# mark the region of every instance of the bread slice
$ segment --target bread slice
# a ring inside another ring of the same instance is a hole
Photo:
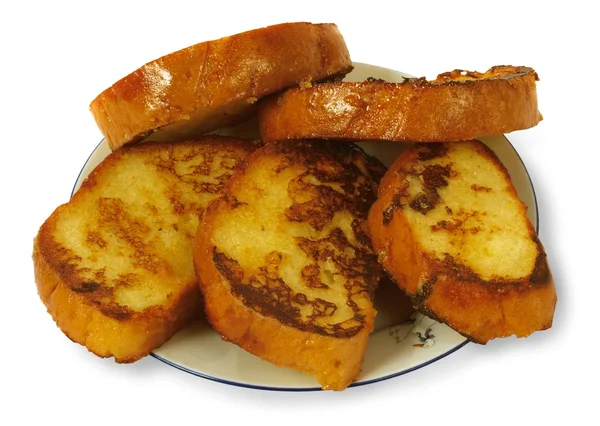
[[[318,84],[308,87],[291,89],[262,101],[259,112],[260,133],[265,143],[277,140],[319,138],[341,140],[377,140],[411,142],[460,141],[534,127],[543,118],[538,110],[536,83],[538,77],[535,71],[529,67],[496,66],[484,73],[457,70],[439,75],[434,81],[428,81],[424,78],[407,79],[400,83],[388,83],[373,79],[362,82],[342,82]]]
[[[38,293],[57,325],[70,339],[102,357],[113,357],[118,362],[134,362],[162,344],[201,312],[201,297],[192,263],[192,246],[199,218],[208,202],[213,199],[236,167],[255,147],[252,143],[239,139],[212,136],[197,140],[177,143],[150,143],[127,147],[110,155],[92,172],[69,202],[58,207],[42,225],[34,241],[33,260]]]
[[[358,377],[366,345],[374,323],[373,293],[380,279],[380,269],[366,234],[366,220],[369,208],[375,197],[376,186],[384,171],[383,165],[352,144],[334,144],[323,141],[313,142],[297,141],[265,146],[251,155],[246,164],[234,173],[219,198],[209,204],[198,229],[194,251],[196,269],[205,302],[205,310],[210,323],[223,338],[276,365],[293,368],[316,377],[324,389],[342,390]]]
[[[416,144],[403,152],[389,169],[379,187],[378,199],[371,208],[368,221],[373,246],[384,269],[413,300],[414,306],[424,313],[445,323],[474,342],[483,344],[495,338],[512,336],[525,337],[536,331],[551,328],[557,296],[544,249],[526,214],[526,207],[520,200],[505,168],[486,145],[478,140],[452,143]]]
[[[94,99],[89,106],[98,126],[113,150],[127,143],[142,140],[172,140],[186,138],[193,134],[207,133],[219,128],[240,123],[255,113],[255,102],[263,96],[303,82],[342,77],[353,68],[344,39],[335,24],[316,24],[297,22],[275,25],[193,45],[149,62],[117,82]]]

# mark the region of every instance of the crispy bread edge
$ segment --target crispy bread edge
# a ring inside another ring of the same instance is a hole
[[[428,81],[423,78],[406,80],[401,83],[389,83],[377,81],[320,83],[310,87],[294,88],[264,99],[259,105],[259,121],[261,137],[266,142],[290,139],[314,139],[425,142],[457,141],[521,130],[535,126],[543,119],[538,109],[536,85],[538,78],[536,71],[528,67],[496,66],[484,73],[464,72],[473,79],[465,80],[460,70],[442,74],[436,80]]]
[[[395,189],[405,176],[404,170],[415,162],[416,149],[407,149],[391,166],[380,184],[378,198],[369,212],[368,227],[373,246],[386,273],[412,298],[414,306],[421,312],[448,325],[475,343],[485,344],[492,339],[511,336],[526,337],[537,331],[548,329],[552,324],[557,298],[554,280],[549,267],[545,251],[531,223],[529,223],[529,234],[538,247],[538,255],[534,269],[528,277],[506,283],[486,281],[477,278],[474,273],[463,265],[450,264],[433,258],[420,247],[408,222],[400,210],[396,210],[385,226],[384,217],[393,201]],[[511,184],[510,189],[514,197],[518,198],[516,191],[504,166],[487,146],[481,144],[484,151]],[[521,202],[521,214],[526,217],[526,206]]]
[[[157,316],[147,313],[135,314],[123,320],[116,319],[103,314],[84,297],[73,291],[61,278],[59,274],[46,260],[44,254],[44,236],[46,232],[44,225],[34,240],[33,258],[34,266],[34,273],[38,294],[45,307],[63,333],[74,342],[82,345],[97,356],[105,358],[112,357],[119,363],[130,363],[139,360],[161,345],[196,317],[201,308],[201,296],[196,290],[196,283],[191,283],[174,304],[176,313],[171,313],[167,315]]]

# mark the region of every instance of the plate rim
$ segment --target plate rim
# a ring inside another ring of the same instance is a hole
[[[196,371],[175,363],[151,351],[149,355],[157,360],[188,374],[218,383],[249,389],[265,391],[298,392],[310,392],[323,391],[322,387],[280,387],[261,385],[250,384],[242,382],[238,382],[209,375]],[[459,350],[470,342],[467,338],[464,341],[445,352],[418,365],[393,373],[379,377],[362,381],[357,381],[350,384],[347,388],[352,388],[359,387],[384,381],[407,374],[413,371],[420,369],[441,359]]]
[[[322,387],[302,386],[298,387],[278,386],[261,385],[232,380],[204,373],[184,366],[151,351],[149,356],[169,366],[191,375],[222,384],[234,386],[249,389],[265,391],[298,392],[306,392],[323,391]],[[348,387],[353,388],[363,386],[380,382],[404,375],[427,366],[444,358],[457,351],[471,342],[466,337],[465,340],[444,352],[425,361],[406,369],[381,376],[351,383]],[[494,135],[502,137],[516,157],[526,175],[528,183],[532,193],[533,205],[535,212],[535,219],[534,228],[537,234],[539,234],[540,221],[539,214],[539,207],[535,188],[531,175],[520,154],[505,134]],[[103,137],[89,155],[83,164],[76,178],[69,197],[73,196],[83,181],[82,176],[89,162],[105,141]],[[407,75],[406,73],[379,66],[358,62],[354,62],[355,65],[380,68],[392,72]]]

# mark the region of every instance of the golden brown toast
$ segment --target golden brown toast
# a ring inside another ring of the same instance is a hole
[[[270,26],[194,45],[149,62],[117,82],[91,102],[90,109],[99,127],[113,150],[127,143],[143,139],[154,140],[174,140],[212,131],[222,127],[232,126],[249,118],[255,113],[256,101],[266,95],[300,83],[342,77],[353,68],[344,39],[335,24],[316,24],[297,22]]]
[[[151,143],[128,146],[108,156],[89,176],[68,203],[58,207],[42,225],[34,241],[33,257],[36,283],[40,297],[60,329],[72,340],[87,347],[90,351],[101,357],[114,357],[117,362],[134,362],[160,346],[201,312],[201,298],[193,266],[192,248],[196,227],[207,203],[214,198],[237,166],[255,147],[250,141],[212,136],[196,140],[176,143]]]
[[[381,181],[377,200],[370,210],[368,224],[373,246],[384,269],[413,300],[414,306],[424,313],[445,323],[474,342],[485,343],[491,339],[513,335],[525,337],[536,331],[551,328],[557,296],[544,249],[526,214],[526,206],[520,200],[505,168],[486,145],[477,140],[453,143],[415,144],[399,156]]]
[[[226,184],[221,196],[209,204],[198,228],[194,251],[195,266],[204,298],[206,314],[212,326],[223,338],[276,365],[293,368],[317,377],[323,389],[342,390],[357,378],[376,313],[373,307],[373,294],[380,277],[380,269],[366,234],[366,221],[368,210],[375,198],[376,186],[385,170],[384,166],[353,144],[296,141],[271,144],[255,151]]]
[[[434,80],[428,81],[424,78],[407,79],[400,83],[388,83],[376,80],[360,82],[342,82],[315,84],[311,87],[294,88],[272,96],[262,101],[259,110],[260,133],[265,142],[292,139],[376,140],[408,142],[460,141],[534,127],[543,118],[538,110],[536,83],[538,77],[535,71],[529,67],[496,66],[484,73],[457,70],[441,74]]]

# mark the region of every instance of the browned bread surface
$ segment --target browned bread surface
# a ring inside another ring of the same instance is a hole
[[[369,208],[375,198],[376,185],[385,170],[383,166],[354,145],[296,141],[282,144],[270,144],[252,154],[245,165],[237,170],[226,185],[221,197],[209,204],[198,229],[194,252],[195,266],[204,298],[207,317],[214,328],[223,338],[276,365],[293,368],[317,377],[323,389],[342,390],[358,377],[367,343],[376,315],[372,299],[381,273],[366,234],[366,220]]]
[[[484,73],[457,70],[439,75],[436,80],[428,81],[424,78],[409,79],[399,83],[389,83],[378,81],[323,83],[308,87],[294,88],[268,98],[261,102],[259,109],[259,119],[261,136],[266,143],[276,140],[318,138],[348,140],[384,140],[406,142],[459,141],[525,129],[536,125],[543,118],[538,110],[536,83],[538,77],[534,70],[526,67],[496,66]]]
[[[249,118],[255,111],[255,102],[261,97],[299,83],[343,76],[353,68],[344,39],[335,24],[315,24],[300,22],[275,25],[193,45],[150,62],[117,82],[92,101],[90,109],[99,127],[113,150],[127,143],[144,139],[169,140],[212,131],[218,128],[233,125]]]
[[[58,207],[42,225],[34,241],[33,255],[35,276],[39,296],[60,329],[72,340],[87,347],[90,351],[101,357],[114,357],[117,362],[134,362],[162,344],[201,312],[201,297],[193,269],[192,246],[199,217],[210,200],[214,198],[234,169],[255,147],[252,143],[239,139],[212,136],[193,141],[174,143],[152,143],[129,146],[111,154],[92,172],[69,202]]]
[[[417,144],[403,152],[389,169],[380,184],[378,198],[370,210],[368,224],[373,246],[384,269],[413,300],[415,307],[425,313],[444,322],[473,341],[483,344],[495,338],[512,336],[525,337],[536,331],[551,328],[557,296],[554,283],[544,250],[526,213],[526,207],[520,200],[505,168],[489,148],[478,140],[453,143]]]

